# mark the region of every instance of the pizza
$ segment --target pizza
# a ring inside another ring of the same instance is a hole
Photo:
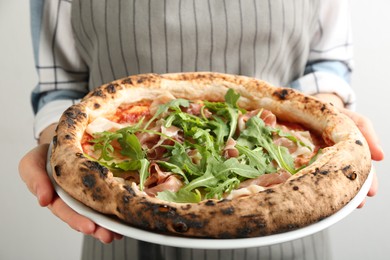
[[[54,179],[62,189],[74,198],[98,212],[112,216],[129,225],[142,229],[170,235],[204,238],[243,238],[264,236],[298,229],[320,221],[341,209],[356,195],[367,178],[371,168],[371,159],[367,143],[353,122],[331,105],[289,88],[275,87],[264,81],[248,77],[226,74],[201,72],[199,73],[151,74],[135,75],[108,83],[92,91],[79,103],[72,106],[65,111],[60,119],[53,142],[50,161]]]

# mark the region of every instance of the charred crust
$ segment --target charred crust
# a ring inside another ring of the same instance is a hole
[[[320,173],[322,175],[328,175],[329,173],[329,171],[327,170],[321,170]]]
[[[159,215],[164,217],[171,218],[176,216],[176,213],[177,209],[173,207],[167,205],[161,204],[154,204],[152,207],[155,215]]]
[[[316,176],[320,171],[319,168],[316,168],[314,173],[312,174]]]
[[[275,96],[281,100],[285,100],[287,99],[290,92],[290,90],[288,89],[280,89],[282,90],[278,90],[273,93],[274,95]]]
[[[84,186],[90,189],[94,188],[94,187],[96,184],[96,179],[94,175],[92,174],[87,174],[82,177],[82,182]]]
[[[60,177],[61,175],[61,166],[60,165],[56,165],[54,168],[54,173],[55,171],[56,176]]]
[[[214,201],[213,200],[210,200],[206,201],[205,205],[208,206],[215,206],[216,205]]]
[[[253,228],[252,228],[248,226],[242,226],[244,227],[240,227],[236,229],[237,237],[247,237],[253,232]]]
[[[270,189],[266,189],[264,192],[267,194],[271,194],[275,192],[273,189],[269,188]]]
[[[63,137],[67,140],[71,140],[74,138],[69,134],[67,134]]]
[[[179,233],[183,233],[187,232],[189,228],[186,223],[181,220],[179,220],[175,221],[172,225],[173,229],[177,232]]]
[[[56,147],[58,142],[57,143],[58,139],[57,135],[55,135],[52,140],[52,141],[54,148]]]
[[[351,165],[348,165],[346,166],[341,169],[344,174],[347,178],[351,180],[355,180],[357,177],[357,173],[352,169]]]
[[[103,194],[102,196],[101,189],[98,187],[94,189],[92,195],[93,200],[96,201],[103,201],[105,197]]]
[[[320,109],[322,113],[323,112],[326,110],[326,106],[327,105],[323,104]]]
[[[360,146],[364,146],[363,145],[362,141],[358,140],[356,140],[355,143]]]
[[[132,200],[133,196],[127,195],[123,195],[122,200],[124,204],[127,204]]]
[[[157,231],[163,233],[168,232],[167,224],[164,222],[157,220],[155,223],[155,227]]]
[[[116,93],[116,89],[118,86],[118,84],[111,83],[113,84],[108,84],[105,88],[107,92],[107,93],[112,94]]]
[[[346,174],[346,177],[351,180],[355,180],[357,177],[357,175],[355,171],[352,172],[348,174]]]
[[[136,193],[133,188],[129,185],[124,185],[123,187],[130,195],[127,196],[135,197],[136,195]]]
[[[121,81],[121,84],[128,85],[132,85],[133,83],[133,82],[132,78],[129,77],[124,79]]]
[[[103,97],[105,97],[105,95],[102,89],[99,88],[97,89],[92,92],[92,96]]]
[[[69,127],[74,127],[76,123],[85,119],[86,117],[87,119],[87,114],[80,110],[79,108],[75,107],[69,107],[64,113],[65,118],[64,121],[67,125]]]
[[[74,155],[78,158],[85,158],[84,154],[80,152],[78,152]]]
[[[230,215],[234,214],[234,207],[230,206],[232,207],[224,208],[222,208],[221,211],[222,214],[225,215]]]
[[[296,191],[300,190],[299,189],[299,187],[297,186],[293,186],[293,190]]]
[[[345,175],[351,168],[351,165],[348,165],[346,166],[341,169]]]
[[[179,216],[173,220],[172,223],[172,227],[176,232],[180,233],[184,233],[188,232],[191,229],[200,229],[204,227],[204,223],[200,221],[192,220]]]
[[[101,165],[97,162],[93,161],[87,161],[83,164],[91,171],[94,172],[98,172],[100,177],[103,179],[107,178],[107,175],[109,171],[107,168]]]
[[[98,109],[102,106],[98,103],[94,103],[93,107],[95,108],[93,109]]]

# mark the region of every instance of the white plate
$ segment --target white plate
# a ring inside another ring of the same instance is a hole
[[[303,228],[283,233],[261,237],[249,238],[227,239],[211,239],[189,238],[166,235],[159,234],[129,226],[115,219],[95,211],[74,199],[69,195],[60,187],[56,183],[53,178],[52,180],[54,187],[58,194],[64,201],[68,205],[77,212],[82,215],[87,217],[99,225],[105,228],[128,237],[152,243],[176,247],[204,249],[233,249],[254,247],[265,246],[284,242],[304,237],[318,232],[327,228],[341,220],[354,211],[366,196],[371,185],[373,177],[374,170],[373,167],[366,181],[358,193],[349,203],[336,213],[318,222]],[[48,162],[47,171],[52,179],[51,169]]]

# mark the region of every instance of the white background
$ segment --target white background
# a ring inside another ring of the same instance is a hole
[[[27,189],[18,174],[18,160],[35,145],[32,135],[32,126],[33,117],[30,106],[29,95],[37,80],[34,68],[30,34],[28,1],[0,0],[0,106],[0,167],[1,171],[0,186],[0,260],[13,260],[79,259],[81,247],[81,235],[53,216],[48,209],[39,207],[35,199]],[[390,71],[389,67],[390,49],[390,0],[373,0],[371,1],[353,1],[353,15],[356,63],[353,84],[358,96],[358,111],[370,118],[376,128],[385,152],[390,152],[390,126],[388,122],[390,109],[389,83]],[[390,207],[389,203],[390,191],[390,175],[387,171],[387,161],[375,164],[379,176],[380,190],[376,197],[368,199],[366,206],[362,209],[356,210],[349,216],[330,228],[332,241],[334,260],[351,259],[389,259]]]

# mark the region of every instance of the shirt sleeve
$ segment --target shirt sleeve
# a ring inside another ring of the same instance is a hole
[[[38,76],[38,83],[32,92],[31,97],[32,106],[35,114],[34,125],[34,134],[35,138],[39,138],[39,134],[49,125],[58,121],[61,115],[68,107],[76,102],[88,92],[88,68],[79,55],[76,49],[72,31],[71,20],[71,1],[67,1],[55,0],[51,1],[37,0],[30,0],[31,24],[31,29],[35,63]]]
[[[350,109],[355,109],[355,94],[351,87],[350,82],[351,73],[353,68],[353,52],[350,5],[350,0],[327,0],[321,2],[317,29],[312,39],[309,59],[305,69],[304,75],[291,83],[290,86],[310,95],[321,93],[336,93],[343,101],[345,106]]]

